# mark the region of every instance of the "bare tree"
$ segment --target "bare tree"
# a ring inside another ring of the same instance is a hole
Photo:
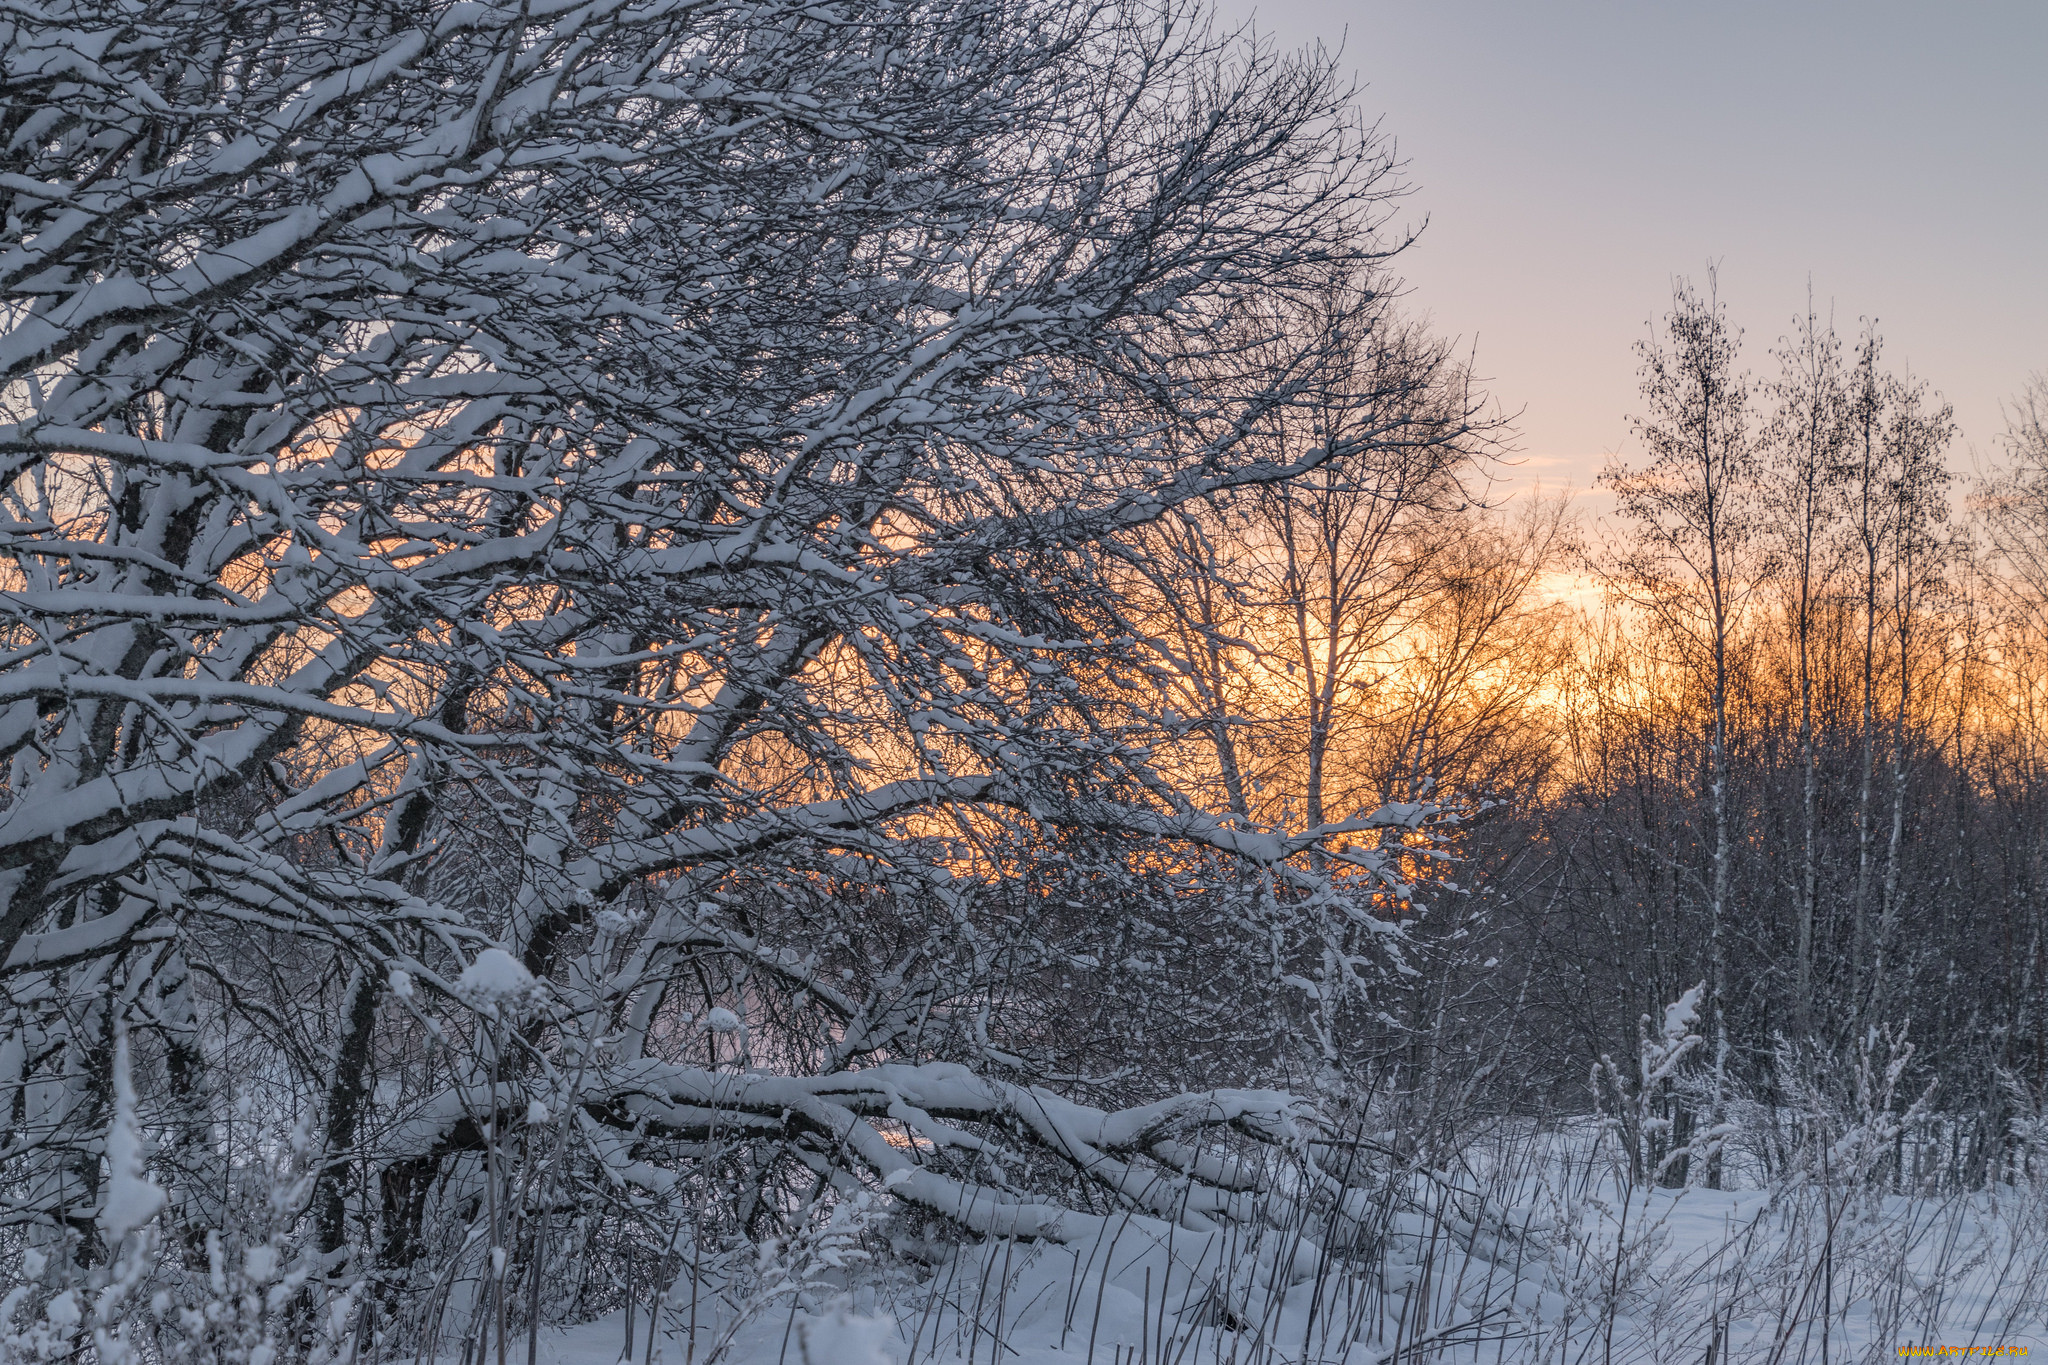
[[[1472,398],[1438,343],[1412,331],[1366,357],[1365,365],[1398,381],[1379,380],[1403,413],[1404,439],[1386,442],[1365,458],[1325,462],[1308,476],[1252,497],[1248,530],[1259,555],[1260,574],[1254,589],[1266,607],[1285,617],[1286,644],[1262,658],[1268,688],[1281,698],[1282,711],[1301,725],[1286,788],[1299,799],[1302,818],[1311,825],[1323,824],[1332,809],[1380,799],[1372,775],[1358,769],[1342,776],[1332,770],[1348,727],[1372,715],[1387,650],[1423,615],[1438,586],[1443,537],[1476,494],[1469,484],[1480,474]],[[1311,417],[1313,441],[1342,440],[1345,415],[1335,410]]]
[[[1930,609],[1948,581],[1949,564],[1959,546],[1944,539],[1942,529],[1949,518],[1947,449],[1957,431],[1950,406],[1929,395],[1924,383],[1898,382],[1885,434],[1893,544],[1887,605],[1896,682],[1890,737],[1891,808],[1869,1002],[1859,1002],[1860,1009],[1874,1008],[1887,986],[1887,960],[1894,948],[1903,894],[1901,877],[1905,852],[1907,807],[1914,763],[1915,733],[1926,729],[1915,715],[1917,682],[1927,667],[1922,653],[1949,643]]]
[[[1713,1032],[1716,1105],[1720,1104],[1730,1045],[1726,1019],[1726,946],[1734,836],[1728,796],[1728,753],[1732,649],[1743,610],[1760,584],[1765,567],[1757,491],[1758,452],[1750,430],[1750,380],[1737,367],[1740,335],[1728,322],[1710,269],[1704,296],[1686,282],[1678,283],[1661,333],[1638,345],[1646,413],[1632,424],[1649,457],[1639,469],[1616,463],[1603,477],[1636,539],[1613,560],[1610,579],[1619,593],[1681,641],[1702,678],[1708,711],[1706,749],[1711,849],[1707,878],[1709,1015]]]
[[[1819,758],[1815,730],[1815,648],[1836,568],[1832,532],[1842,512],[1839,490],[1841,454],[1849,436],[1846,421],[1847,399],[1840,344],[1832,329],[1821,324],[1810,299],[1807,310],[1795,322],[1795,333],[1779,347],[1780,375],[1772,391],[1778,405],[1768,437],[1774,465],[1770,481],[1779,501],[1773,522],[1782,540],[1781,563],[1789,585],[1789,621],[1796,661],[1798,759],[1800,771],[1800,842],[1796,898],[1795,1008],[1801,1012],[1801,1028],[1810,1031],[1814,1024],[1814,932],[1820,892],[1818,833]]]

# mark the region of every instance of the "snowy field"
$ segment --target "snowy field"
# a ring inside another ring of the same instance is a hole
[[[1145,1219],[1113,1223],[1101,1244],[995,1243],[967,1247],[918,1275],[874,1273],[857,1262],[808,1269],[802,1293],[740,1298],[675,1282],[653,1341],[639,1312],[629,1347],[633,1361],[864,1365],[997,1360],[1014,1365],[1374,1364],[1383,1361],[1818,1362],[1896,1358],[1903,1348],[1946,1347],[1978,1356],[2048,1350],[2042,1307],[2048,1288],[2048,1239],[2039,1192],[1928,1199],[1846,1196],[1839,1191],[1626,1190],[1605,1177],[1586,1181],[1522,1180],[1516,1202],[1462,1199],[1453,1185],[1421,1180],[1399,1213],[1376,1201],[1352,1253],[1323,1260],[1287,1235],[1203,1234]],[[624,1314],[539,1337],[539,1365],[613,1365],[629,1352]],[[527,1342],[515,1334],[507,1360],[524,1361]]]

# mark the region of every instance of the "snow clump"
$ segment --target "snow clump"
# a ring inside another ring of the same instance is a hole
[[[800,1352],[805,1365],[894,1365],[894,1353],[886,1349],[896,1336],[896,1324],[883,1317],[870,1317],[853,1314],[844,1303],[836,1305],[823,1316],[806,1316],[799,1320],[797,1333]]]
[[[501,1009],[513,1015],[538,1002],[540,985],[524,965],[503,949],[492,947],[480,951],[458,978],[456,988],[459,996],[483,1013],[495,1016]]]
[[[128,1042],[124,1032],[117,1036],[113,1072],[115,1113],[106,1138],[109,1175],[106,1198],[97,1220],[108,1245],[117,1247],[129,1233],[145,1226],[165,1204],[165,1192],[147,1178],[145,1171],[146,1143],[136,1118],[136,1097],[131,1078]]]

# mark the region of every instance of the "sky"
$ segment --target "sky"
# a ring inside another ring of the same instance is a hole
[[[1413,189],[1405,213],[1427,227],[1400,265],[1414,307],[1470,346],[1498,401],[1521,414],[1517,482],[1587,489],[1610,455],[1631,453],[1627,416],[1638,409],[1633,345],[1669,302],[1673,278],[1718,266],[1720,295],[1745,333],[1745,364],[1761,374],[1809,293],[1848,340],[1874,316],[1891,363],[1924,379],[1954,404],[1962,436],[1951,458],[1960,473],[1996,455],[2003,403],[2048,362],[2048,0],[1957,0],[1944,4],[1717,1],[1684,4],[1567,0],[1219,0],[1224,20],[1250,23],[1285,47],[1341,43],[1340,65],[1363,83],[1362,105],[1396,141]]]

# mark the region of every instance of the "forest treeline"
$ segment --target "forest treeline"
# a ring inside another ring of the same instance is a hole
[[[1385,1036],[1386,1085],[1416,1097],[1418,1121],[1456,1126],[1504,1109],[1574,1110],[1600,1101],[1589,1063],[1636,1052],[1639,1024],[1698,984],[1709,1045],[1660,1102],[1674,1137],[1788,1104],[1788,1087],[1853,1087],[1859,1054],[1873,1046],[1943,1121],[1944,1171],[1972,1184],[1995,1175],[2041,1104],[2048,1063],[2044,1013],[2042,703],[2048,644],[2048,388],[2040,378],[2012,400],[1990,456],[1969,470],[1952,412],[1927,381],[1890,368],[1874,322],[1845,337],[1810,307],[1761,356],[1748,356],[1708,273],[1704,290],[1685,280],[1639,350],[1638,456],[1610,460],[1592,516],[1536,492],[1486,507],[1506,431],[1468,419],[1449,440],[1388,447],[1250,496],[1213,500],[1169,525],[1132,600],[1144,621],[1167,623],[1182,749],[1220,807],[1254,819],[1320,821],[1385,801],[1440,800],[1460,809],[1459,832],[1438,842],[1459,860],[1397,914],[1432,948],[1405,1016]],[[1476,414],[1465,374],[1408,336],[1402,355],[1442,413]]]

